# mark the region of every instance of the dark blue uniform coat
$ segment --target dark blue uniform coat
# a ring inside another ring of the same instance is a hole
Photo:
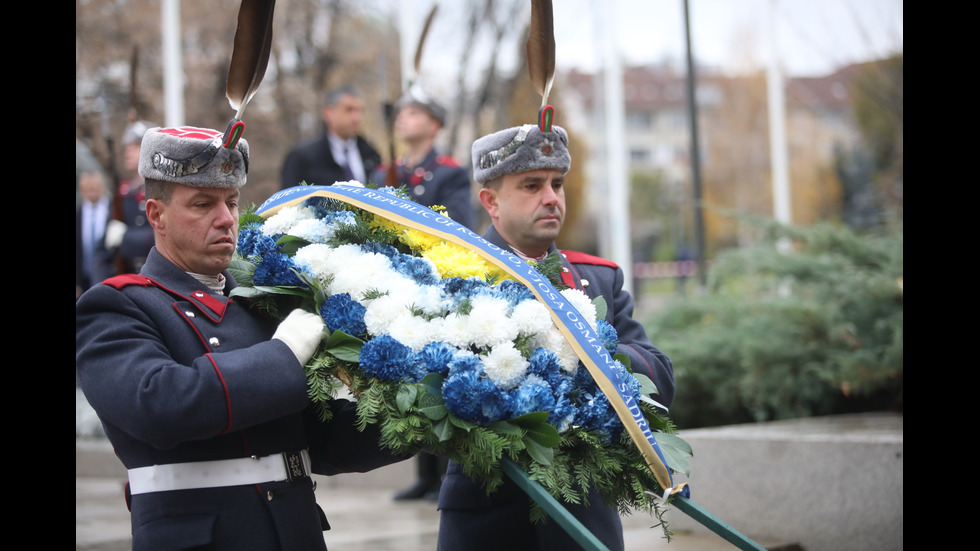
[[[121,275],[89,290],[76,302],[76,372],[79,386],[99,416],[118,457],[127,468],[164,464],[238,458],[309,449],[315,473],[362,472],[401,460],[379,449],[376,431],[355,429],[353,404],[338,399],[331,423],[320,423],[310,409],[305,372],[285,343],[272,337],[277,325],[225,296],[214,294],[153,249],[140,274]],[[325,516],[316,504],[312,480],[307,476],[297,481],[146,493],[130,496],[134,550],[155,550],[197,548],[241,550],[325,550],[322,530],[327,528]],[[228,273],[229,288],[235,284]]]
[[[462,166],[451,156],[440,154],[434,148],[417,167],[407,168],[402,158],[397,159],[395,164],[398,186],[404,185],[411,194],[414,201],[428,207],[439,205],[446,207],[449,217],[471,230],[476,231],[477,218],[472,199],[471,181],[468,170]],[[371,178],[374,184],[381,186],[385,184],[388,165],[381,165]]]
[[[498,491],[488,497],[479,481],[466,477],[460,465],[450,462],[438,499],[441,512],[438,550],[443,551],[493,551],[503,549],[510,551],[567,551],[581,548],[562,528],[552,521],[534,524],[529,521],[529,497],[507,477]],[[606,321],[615,327],[620,341],[616,353],[629,355],[632,370],[648,375],[660,392],[652,397],[669,408],[674,396],[673,368],[669,359],[651,343],[641,324],[632,318],[634,303],[629,293],[623,290],[624,274],[617,265],[605,259],[571,251],[564,251],[565,283],[582,290],[591,298],[603,296],[607,304]],[[621,521],[617,509],[604,504],[598,493],[594,490],[589,493],[590,507],[565,503],[565,507],[611,551],[623,550],[624,546]],[[488,241],[512,252],[510,247],[491,225],[482,237]]]
[[[137,273],[145,260],[147,255],[154,243],[154,232],[146,217],[145,199],[145,183],[140,179],[133,179],[122,182],[119,187],[117,199],[121,208],[121,221],[125,223],[127,228],[122,241],[119,245],[118,253],[124,261],[124,273]]]

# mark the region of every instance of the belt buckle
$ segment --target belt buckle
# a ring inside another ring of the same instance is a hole
[[[285,467],[287,477],[286,481],[291,482],[308,476],[304,463],[304,460],[301,452],[282,452],[281,454]]]

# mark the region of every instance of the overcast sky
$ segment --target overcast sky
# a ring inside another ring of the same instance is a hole
[[[731,71],[747,66],[764,67],[769,60],[770,40],[776,40],[781,65],[789,76],[821,76],[849,63],[881,57],[903,49],[903,0],[688,0],[692,51],[698,62]],[[613,36],[624,63],[656,63],[669,59],[683,67],[686,54],[684,0],[553,0],[558,68],[592,70],[603,65],[603,20],[613,21]],[[465,25],[465,0],[377,0],[391,9],[401,9],[408,21],[415,20],[415,38],[432,4],[439,3],[437,15],[426,44],[423,66],[438,66],[440,56],[459,57],[451,46],[462,42]],[[524,52],[515,46],[499,55],[512,58]],[[528,18],[530,3],[528,7],[523,17]]]

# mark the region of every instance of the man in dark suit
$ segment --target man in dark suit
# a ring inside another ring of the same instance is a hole
[[[478,139],[472,146],[474,179],[484,187],[479,191],[479,200],[493,222],[483,235],[484,239],[525,259],[539,260],[559,251],[555,243],[564,222],[565,212],[564,177],[570,167],[571,160],[567,149],[568,137],[564,129],[554,126],[545,131],[531,124],[504,130]],[[505,549],[528,551],[561,551],[580,548],[552,519],[534,524],[529,519],[530,498],[512,481],[505,479],[499,490],[488,496],[480,482],[464,475],[460,465],[450,461],[441,489],[438,506],[441,512],[438,545],[440,551],[463,549],[474,551]],[[623,289],[624,277],[622,269],[611,261],[584,253],[562,250],[563,282],[570,287],[580,289],[590,298],[603,297],[607,305],[606,319],[617,331],[619,342],[615,354],[627,354],[632,369],[649,377],[660,392],[653,398],[669,408],[674,396],[673,366],[668,357],[651,343],[642,325],[631,317],[634,306],[630,293]],[[603,503],[600,495],[593,488],[588,495],[589,505],[562,503],[565,507],[611,551],[620,551],[625,547],[618,510]]]
[[[76,299],[88,288],[115,274],[115,266],[112,251],[106,247],[106,229],[111,217],[110,198],[103,174],[98,171],[86,171],[80,175],[78,186],[81,202],[76,210]]]
[[[357,90],[347,85],[331,91],[327,94],[322,113],[325,129],[321,136],[299,143],[286,155],[281,172],[281,188],[288,188],[304,183],[312,185],[331,185],[336,182],[357,181],[363,184],[368,182],[371,174],[381,162],[381,157],[375,147],[359,134],[364,112],[364,102]]]
[[[242,138],[228,148],[222,145],[222,133],[207,128],[149,128],[143,139],[139,169],[146,182],[146,214],[156,239],[139,274],[120,274],[86,291],[76,303],[76,373],[79,386],[99,417],[116,454],[128,470],[127,499],[131,514],[133,549],[261,549],[326,551],[323,530],[330,527],[315,498],[312,473],[362,472],[402,460],[380,447],[375,426],[358,431],[355,404],[338,398],[331,405],[332,419],[324,423],[311,406],[304,369],[324,335],[324,323],[318,314],[296,309],[279,323],[230,294],[237,284],[228,269],[236,248],[239,213],[239,188],[245,184],[249,144]]]

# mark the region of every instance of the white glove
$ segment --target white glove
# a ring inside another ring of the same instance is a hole
[[[287,345],[303,366],[309,361],[325,334],[324,331],[325,323],[319,315],[300,309],[295,309],[281,322],[272,338],[279,339]]]
[[[107,225],[105,232],[104,240],[106,249],[115,249],[120,245],[127,230],[127,226],[123,221],[112,219]]]

